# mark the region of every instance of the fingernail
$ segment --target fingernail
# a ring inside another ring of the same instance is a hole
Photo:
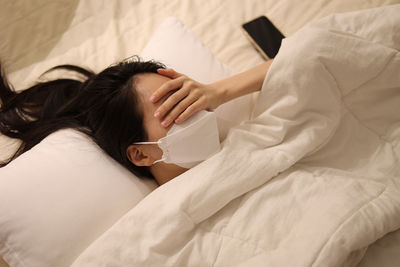
[[[181,121],[180,117],[179,119],[178,117],[175,121],[175,123],[180,123]]]
[[[156,98],[156,96],[152,95],[150,98],[151,103],[152,102],[155,102]]]
[[[159,118],[160,116],[160,112],[158,111],[154,113],[154,117]]]
[[[169,123],[169,120],[164,120],[161,124],[163,125],[161,126],[167,127]]]

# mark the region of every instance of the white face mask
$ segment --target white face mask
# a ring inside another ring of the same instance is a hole
[[[168,132],[166,136],[160,139],[156,142],[138,142],[134,144],[157,144],[163,152],[163,156],[160,160],[156,160],[153,164],[163,161],[166,163],[170,163],[175,164],[184,168],[191,168],[219,151],[220,147],[219,135],[216,117],[214,113],[202,110],[193,115],[181,124],[174,124]]]

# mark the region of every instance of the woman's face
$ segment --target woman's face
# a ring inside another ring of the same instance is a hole
[[[161,124],[160,119],[153,117],[156,110],[163,102],[169,95],[162,99],[156,103],[151,102],[150,99],[151,95],[162,85],[166,82],[170,80],[170,78],[163,76],[159,74],[151,73],[138,74],[135,80],[135,86],[142,108],[144,116],[144,127],[148,135],[148,141],[157,141],[161,138],[166,136],[167,133],[171,126],[164,128]]]
[[[151,102],[150,99],[151,95],[161,86],[166,82],[170,80],[170,78],[154,73],[146,73],[142,74],[138,74],[136,78],[134,87],[136,90],[143,113],[143,123],[149,139],[144,141],[157,142],[160,138],[165,137],[172,124],[166,128],[162,126],[160,119],[153,117],[156,110],[170,94],[167,95],[162,99],[156,103]],[[129,147],[127,151],[128,157],[132,162],[134,164],[138,166],[148,166],[156,180],[160,185],[172,179],[186,171],[186,169],[174,164],[169,164],[164,162],[160,162],[154,165],[154,161],[162,158],[163,152],[156,144],[136,144]]]

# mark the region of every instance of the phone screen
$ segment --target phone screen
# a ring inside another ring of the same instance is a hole
[[[247,36],[260,53],[266,58],[274,58],[278,52],[281,45],[282,40],[284,36],[264,15],[242,25],[243,28]]]

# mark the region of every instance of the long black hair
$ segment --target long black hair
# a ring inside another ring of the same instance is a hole
[[[16,152],[5,162],[0,162],[1,168],[37,144],[47,136],[55,131],[66,128],[76,129],[90,136],[105,152],[132,172],[140,176],[151,176],[148,167],[139,167],[130,162],[126,155],[126,150],[132,143],[147,140],[147,134],[143,125],[143,115],[134,86],[136,75],[142,73],[157,73],[158,68],[166,68],[163,64],[153,61],[143,61],[138,57],[133,57],[115,64],[96,74],[91,71],[75,65],[59,65],[49,70],[45,73],[60,69],[71,71],[80,75],[83,79],[61,78],[38,83],[27,89],[17,92],[9,83],[1,66],[0,89],[0,133],[12,138],[20,139],[22,141]]]

